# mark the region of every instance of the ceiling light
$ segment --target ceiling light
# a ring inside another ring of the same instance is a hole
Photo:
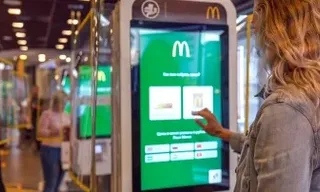
[[[45,62],[46,60],[46,55],[44,54],[39,54],[38,57],[38,61],[41,62]]]
[[[21,9],[15,8],[9,8],[8,11],[9,14],[14,15],[20,15],[21,13]]]
[[[0,65],[0,70],[4,70],[5,68],[5,64],[1,62]]]
[[[20,6],[22,4],[21,1],[17,0],[4,0],[3,3],[10,6]]]
[[[59,58],[60,60],[64,60],[68,57],[65,55],[60,55]]]
[[[27,43],[27,41],[25,40],[18,40],[18,44],[21,45],[26,45]]]
[[[69,62],[67,63],[71,62],[71,58],[69,57],[67,57],[66,60],[66,62]]]
[[[26,34],[22,32],[17,32],[16,35],[17,38],[25,38],[26,36]]]
[[[22,51],[28,51],[28,47],[26,46],[21,46],[20,49]]]
[[[68,39],[66,38],[59,38],[58,42],[59,40],[59,43],[67,43],[68,41]]]
[[[56,47],[56,49],[60,50],[64,49],[64,45],[61,44],[57,44]]]
[[[63,30],[62,33],[63,35],[70,36],[72,33],[72,31],[70,30]]]
[[[76,19],[68,19],[67,22],[69,25],[76,25],[80,22]]]
[[[24,23],[20,22],[13,22],[12,25],[12,27],[17,28],[23,28],[24,27]]]
[[[28,56],[27,58],[27,55],[21,55],[18,57],[22,60],[27,60]]]

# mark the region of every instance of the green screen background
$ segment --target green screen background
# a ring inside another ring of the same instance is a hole
[[[96,137],[105,137],[111,135],[111,108],[110,104],[97,104],[96,109]],[[91,127],[92,123],[91,111],[92,109],[91,105],[87,105],[81,104],[83,105],[78,106],[79,134],[79,138],[86,138],[91,137],[92,133]],[[91,76],[92,68],[91,66],[85,66],[79,66],[79,72],[78,89],[79,87],[78,96],[80,98],[86,96],[92,96],[91,88],[91,84],[92,80]],[[111,97],[111,66],[99,66],[97,71],[104,73],[104,77],[99,79],[97,85],[97,97]],[[65,82],[63,86],[66,93],[70,88],[70,78],[65,78]],[[70,114],[71,108],[70,103],[68,103],[65,110]]]
[[[195,123],[193,119],[183,119],[183,109],[181,109],[182,116],[180,120],[163,120],[153,121],[149,120],[149,87],[154,86],[213,86],[214,90],[221,90],[221,43],[220,38],[215,40],[204,40],[204,36],[209,35],[213,32],[169,32],[153,34],[141,34],[140,30],[140,80],[141,124],[140,131],[141,141],[140,145],[141,155],[141,186],[142,190],[147,190],[201,185],[208,184],[208,171],[211,169],[221,169],[221,140],[204,133],[197,135],[193,135],[191,139],[174,140],[171,136],[157,136],[157,132],[194,131],[202,131]],[[145,145],[199,142],[205,142],[207,141],[218,141],[218,158],[210,159],[203,159],[180,161],[173,161],[157,163],[145,163]],[[176,40],[183,41],[187,41],[190,48],[191,58],[183,57],[172,58],[172,46]],[[221,123],[221,94],[218,93],[213,95],[214,105],[213,112]],[[181,72],[186,73],[201,73],[201,77],[164,77],[162,72],[177,73]],[[183,107],[181,92],[181,106]],[[153,30],[142,29],[150,32]]]

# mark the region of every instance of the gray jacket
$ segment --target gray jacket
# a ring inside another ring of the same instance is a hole
[[[320,192],[320,145],[319,112],[316,112],[315,105],[309,101],[300,102],[296,101],[289,101],[289,99],[280,97],[276,94],[271,94],[265,101],[259,111],[254,122],[251,126],[248,136],[236,133],[231,137],[230,144],[234,151],[241,154],[236,170],[237,178],[234,192]]]

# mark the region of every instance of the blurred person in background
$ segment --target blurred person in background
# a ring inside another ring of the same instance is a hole
[[[64,173],[62,169],[61,160],[61,147],[63,130],[68,127],[70,127],[71,121],[70,116],[64,112],[64,108],[66,103],[67,97],[64,93],[59,91],[54,94],[51,100],[50,108],[42,113],[40,118],[39,125],[39,135],[42,141],[41,146],[40,153],[43,172],[45,184],[44,188],[44,192],[55,192],[59,191],[59,187],[61,182],[63,178]]]
[[[38,129],[37,131],[38,125],[38,116],[40,111],[39,98],[39,87],[35,85],[35,86],[32,87],[31,98],[30,97],[31,109],[31,121],[33,129],[32,130],[32,139],[35,144],[36,148],[35,150],[37,153],[40,149],[40,142],[37,138]]]

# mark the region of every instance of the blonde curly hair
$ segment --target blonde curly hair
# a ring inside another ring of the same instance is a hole
[[[56,110],[57,109],[59,105],[63,105],[63,107],[66,103],[68,98],[67,99],[67,94],[65,92],[61,91],[56,91],[58,92],[55,92],[51,99],[50,103],[50,107],[52,110]]]
[[[256,0],[254,15],[257,45],[260,48],[269,64],[270,70],[270,74],[266,89],[268,93],[277,92],[288,97],[299,95],[305,98],[308,98],[319,107],[320,91],[320,0]],[[294,92],[299,93],[294,95]]]

